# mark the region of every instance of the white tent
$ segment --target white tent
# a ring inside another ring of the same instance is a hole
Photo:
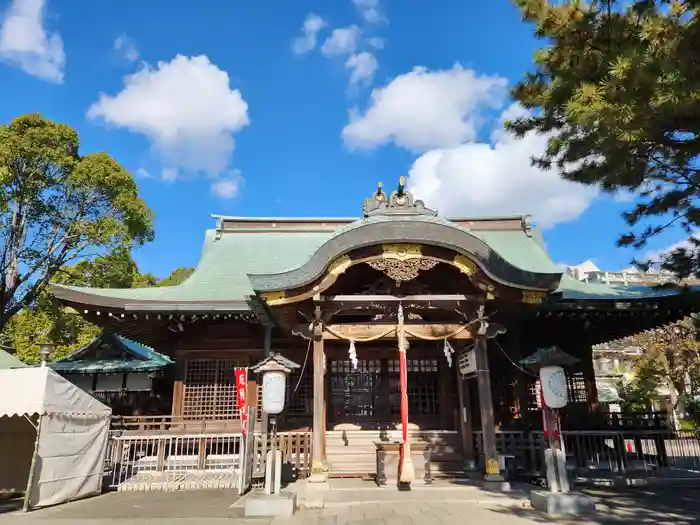
[[[46,367],[0,370],[0,493],[25,492],[25,509],[58,504],[100,492],[101,488],[105,453],[109,434],[111,409]]]

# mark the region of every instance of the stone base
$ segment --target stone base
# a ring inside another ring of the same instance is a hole
[[[276,516],[290,517],[294,515],[297,507],[297,498],[296,494],[283,492],[278,495],[252,494],[245,500],[245,517],[278,517]]]
[[[330,483],[326,474],[325,479],[321,480],[320,477],[313,481],[313,475],[310,475],[304,484],[303,489],[306,492],[310,492],[314,493],[319,492],[324,492],[330,490]]]
[[[399,483],[399,472],[400,456],[398,452],[387,452],[384,457],[384,466],[385,480],[376,479],[378,486],[397,488],[401,490],[407,490],[406,484]],[[426,477],[426,461],[423,453],[418,451],[414,452],[412,450],[411,456],[414,472],[414,477],[413,484],[419,485],[431,484],[432,480],[429,474]],[[410,490],[410,484],[408,484],[408,490]]]
[[[566,514],[573,515],[590,514],[596,512],[595,500],[585,495],[570,493],[554,493],[547,491],[531,491],[531,503],[532,507],[548,514]]]
[[[506,492],[511,490],[511,485],[508,481],[491,479],[482,479],[480,483],[483,488],[488,491],[499,492],[501,491]]]
[[[316,472],[311,474],[308,479],[307,478],[308,483],[315,484],[322,484],[328,482],[328,472],[327,471],[323,472]]]

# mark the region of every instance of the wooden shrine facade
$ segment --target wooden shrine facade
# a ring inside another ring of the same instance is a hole
[[[459,432],[465,456],[472,455],[472,430],[483,429],[483,447],[488,459],[495,456],[494,430],[542,428],[535,378],[517,363],[542,347],[557,345],[581,362],[568,371],[569,403],[563,425],[579,429],[605,426],[605,414],[599,411],[590,346],[679,318],[692,310],[696,298],[692,292],[646,292],[575,282],[551,262],[536,232],[523,217],[488,219],[444,219],[411,196],[402,183],[388,198],[380,188],[364,202],[362,219],[266,219],[220,218],[218,228],[208,233],[203,257],[195,273],[183,284],[166,289],[110,290],[54,286],[54,294],[89,320],[175,357],[172,415],[179,418],[233,421],[238,418],[233,368],[253,365],[275,351],[303,366],[288,379],[287,407],[280,424],[285,428],[311,428],[314,435],[314,470],[320,474],[325,460],[325,433],[336,428],[397,429],[405,419],[412,428]],[[464,379],[458,372],[456,362],[462,351],[474,348],[477,373]],[[258,403],[262,393],[256,377],[249,377],[248,398]],[[405,357],[406,389],[401,389],[401,361]]]

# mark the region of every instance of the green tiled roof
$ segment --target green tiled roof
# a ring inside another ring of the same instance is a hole
[[[200,308],[204,310],[249,310],[245,299],[253,293],[249,276],[277,274],[296,269],[305,264],[322,245],[336,235],[358,228],[368,223],[379,223],[397,219],[387,216],[378,215],[350,223],[334,231],[303,231],[265,230],[258,232],[222,232],[207,229],[203,253],[195,272],[183,283],[175,286],[133,289],[103,289],[54,285],[54,291],[59,298],[64,298],[62,291],[79,292],[96,298],[120,300],[129,311],[131,302],[134,310],[163,309],[190,311]],[[425,215],[420,219],[460,230],[485,242],[507,262],[523,271],[546,274],[561,274],[561,269],[553,262],[546,250],[539,231],[509,230],[484,230],[472,231],[444,218]],[[601,284],[583,283],[563,274],[558,290],[564,299],[632,299],[673,294],[673,292],[657,292],[650,288],[638,290],[631,287],[617,288]]]
[[[302,263],[326,240],[331,236],[332,232],[308,232],[299,233],[267,231],[258,233],[222,234],[217,240],[215,230],[207,230],[204,251],[195,272],[184,282],[177,286],[133,289],[98,289],[85,287],[59,286],[54,287],[83,292],[104,297],[140,301],[165,301],[174,305],[185,302],[191,303],[198,302],[209,304],[213,301],[244,301],[252,292],[247,273],[268,272],[273,273],[292,269]],[[240,309],[247,309],[247,305],[243,302]]]
[[[575,300],[622,300],[649,299],[667,297],[677,295],[682,291],[695,292],[699,291],[700,287],[696,286],[690,286],[686,288],[668,288],[649,286],[612,286],[601,283],[588,283],[577,280],[565,274],[561,280],[560,285],[556,292],[562,293],[562,299]]]
[[[72,354],[60,360],[48,364],[54,370],[61,373],[75,373],[82,374],[105,373],[138,372],[151,372],[160,370],[174,363],[172,360],[149,347],[122,337],[113,335],[107,332],[102,332],[97,338]],[[110,345],[110,348],[127,356],[123,358],[94,359],[89,355],[91,350],[97,349],[104,344]]]
[[[0,370],[2,370],[27,367],[27,365],[9,353],[4,350],[0,349]]]
[[[422,221],[439,224],[458,230],[482,240],[512,265],[526,271],[538,273],[560,273],[561,269],[552,261],[549,255],[540,243],[541,239],[537,230],[532,230],[529,234],[523,230],[488,230],[474,231],[464,227],[448,219],[437,216],[423,216]],[[397,219],[393,217],[379,215],[363,220],[356,221],[335,231],[335,235],[360,227],[368,223],[390,222]]]

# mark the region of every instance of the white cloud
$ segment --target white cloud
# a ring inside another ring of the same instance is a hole
[[[345,67],[351,71],[350,83],[354,85],[364,81],[371,82],[375,73],[378,68],[378,63],[376,58],[372,53],[366,52],[351,55],[345,63]]]
[[[415,161],[409,171],[409,184],[416,197],[423,199],[428,207],[438,209],[443,215],[464,216],[514,215],[532,213],[537,224],[545,228],[577,218],[600,192],[594,187],[588,187],[562,179],[555,170],[541,170],[530,165],[531,157],[542,152],[546,146],[547,138],[541,135],[531,134],[519,140],[505,132],[498,122],[498,129],[492,135],[492,143],[468,142],[455,147],[429,151]]]
[[[372,24],[382,21],[384,18],[379,8],[379,0],[353,0],[354,5],[360,12],[367,23]]]
[[[64,68],[66,59],[61,36],[56,32],[47,32],[43,24],[45,7],[45,0],[13,0],[2,20],[0,28],[0,59],[17,66],[28,74],[51,82],[62,83],[64,79]]]
[[[295,38],[292,44],[292,49],[295,54],[304,54],[316,48],[318,35],[321,30],[327,26],[327,23],[318,15],[310,13],[306,18],[302,26],[301,33],[302,33],[299,37]]]
[[[244,182],[239,170],[234,170],[233,172],[213,182],[211,187],[212,193],[218,197],[226,199],[233,199],[239,194],[241,186]]]
[[[409,185],[417,198],[423,199],[428,207],[438,210],[442,215],[463,216],[533,214],[536,222],[544,228],[578,217],[599,194],[598,189],[563,180],[555,171],[545,171],[531,166],[530,158],[543,152],[547,144],[547,136],[530,134],[520,140],[507,133],[502,123],[523,114],[523,110],[515,104],[504,108],[507,101],[506,79],[484,76],[458,66],[446,71],[429,71],[421,67],[398,77],[372,94],[369,107],[363,115],[355,115],[343,131],[343,136],[348,146],[370,148],[391,142],[402,148],[423,153],[414,162],[409,171]],[[479,142],[479,131],[488,125],[492,130],[487,141]],[[501,112],[498,118],[489,117],[495,108]]]
[[[348,147],[373,148],[392,141],[398,146],[417,151],[425,151],[433,148],[452,147],[474,139],[481,119],[480,110],[501,106],[506,94],[507,81],[502,77],[477,75],[474,71],[456,65],[451,69],[432,72],[422,67],[416,67],[411,72],[398,76],[386,86],[373,91],[368,109],[361,115],[357,110],[351,111],[351,122],[343,129],[343,137]]]
[[[113,45],[113,49],[119,53],[123,58],[130,62],[138,60],[139,56],[139,52],[133,40],[125,34],[121,34],[115,41]]]
[[[138,168],[135,172],[135,176],[138,178],[148,179],[152,179],[154,178],[152,174],[147,170],[144,168]]]
[[[170,167],[162,168],[161,175],[161,180],[168,182],[176,181],[179,177],[179,173],[177,169]]]
[[[115,95],[100,94],[99,99],[90,106],[87,115],[89,119],[100,119],[108,124],[141,134],[150,139],[155,150],[169,168],[218,174],[229,166],[234,147],[234,134],[249,125],[248,107],[239,90],[230,88],[228,74],[210,62],[207,56],[189,57],[178,55],[169,62],[159,62],[155,67],[145,66],[135,74],[125,77],[123,90]]]
[[[382,50],[384,48],[385,42],[383,38],[379,37],[370,37],[367,41],[368,45],[378,50]]]
[[[384,39],[377,36],[367,36],[363,33],[372,30],[372,25],[385,20],[379,8],[379,0],[352,0],[354,5],[362,16],[363,21],[361,25],[353,24],[346,27],[335,28],[324,41],[320,48],[322,54],[328,58],[343,58],[346,69],[350,71],[350,86],[356,86],[362,82],[370,84],[378,67],[377,57],[368,49],[379,50],[384,49]],[[319,32],[328,25],[319,15],[309,14],[302,27],[302,34],[293,41],[292,47],[295,54],[304,54],[316,48]]]
[[[359,40],[361,36],[361,30],[357,25],[352,25],[347,27],[334,29],[329,37],[326,39],[321,48],[322,53],[328,57],[346,55],[354,53],[357,48]]]

